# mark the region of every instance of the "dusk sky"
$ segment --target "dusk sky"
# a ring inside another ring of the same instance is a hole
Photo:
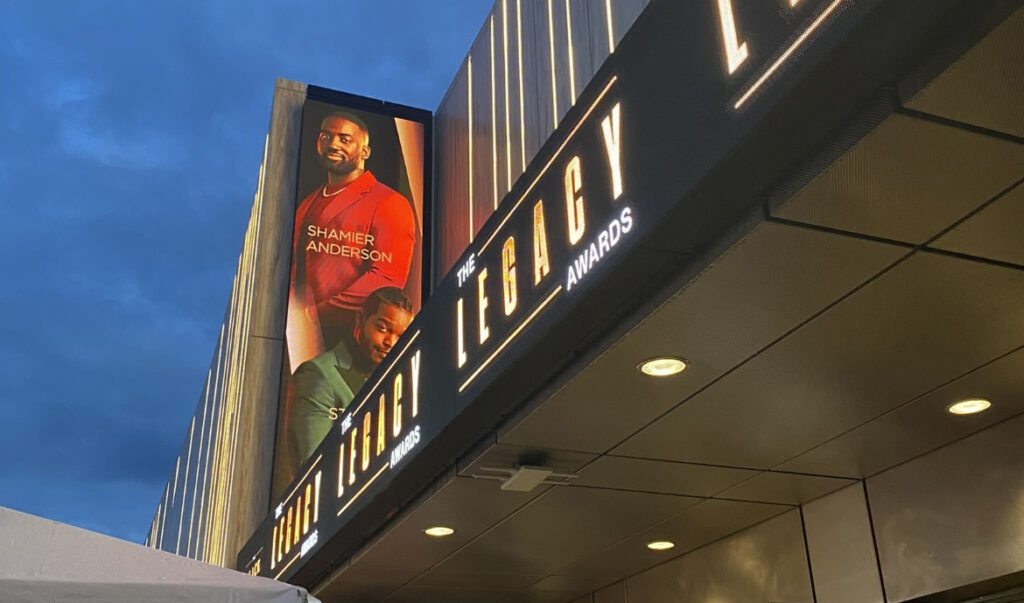
[[[200,394],[226,306],[257,179],[275,78],[281,77],[432,110],[436,108],[491,5],[491,0],[178,1],[174,2],[36,2],[12,0],[0,10],[0,332],[0,505],[138,542],[144,539]]]

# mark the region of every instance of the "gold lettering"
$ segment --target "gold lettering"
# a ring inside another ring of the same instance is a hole
[[[502,251],[503,302],[505,315],[509,317],[515,309],[517,304],[517,288],[515,264],[515,242],[513,237],[509,236],[504,243]]]
[[[546,236],[546,231],[543,204],[543,200],[538,200],[534,207],[533,215],[534,219],[533,253],[534,259],[534,282],[536,286],[550,271],[550,266]]]
[[[275,569],[278,561],[278,526],[276,523],[273,528],[272,537],[272,541],[271,562],[270,566],[271,570]]]
[[[366,471],[368,469],[370,461],[370,449],[372,422],[372,413],[368,410],[364,415],[363,424],[362,453],[361,460],[361,467],[362,471]]]
[[[376,443],[375,453],[378,457],[386,448],[385,441],[386,436],[385,427],[385,400],[382,395],[379,401]]]
[[[294,514],[294,507],[290,506],[287,513],[286,532],[285,553],[290,552],[292,545],[292,538]]]
[[[342,496],[344,492],[344,481],[343,479],[344,475],[345,443],[343,442],[339,447],[338,475],[337,484],[338,482],[337,494],[338,498]]]
[[[740,42],[735,20],[732,0],[717,0],[724,49],[726,54],[728,74],[733,74],[745,61],[749,54],[746,42]]]
[[[621,195],[623,191],[621,168],[621,151],[620,144],[621,140],[620,119],[620,103],[616,103],[613,107],[610,114],[602,120],[602,129],[605,146],[611,172],[612,188],[612,201],[617,200]]]
[[[460,368],[466,364],[467,360],[467,355],[465,351],[464,336],[464,325],[463,298],[458,298],[457,303],[457,368]]]
[[[566,165],[564,179],[565,205],[566,209],[569,241],[573,245],[577,244],[582,238],[586,229],[583,196],[579,194],[582,187],[581,161],[579,156],[573,156]]]
[[[314,482],[314,494],[313,517],[314,525],[318,520],[319,515],[320,497],[322,474],[322,470],[318,470]]]
[[[488,305],[485,288],[485,283],[487,275],[487,268],[482,268],[478,275],[479,336],[479,343],[483,344],[489,337],[489,329],[486,324],[486,317],[485,312]]]
[[[282,515],[279,522],[278,539],[278,561],[283,560],[285,552],[285,546],[286,542],[285,535],[285,528],[287,517],[286,515]]]
[[[303,534],[308,533],[310,528],[310,503],[312,495],[312,484],[307,484],[305,490],[303,513]]]
[[[348,485],[353,485],[355,481],[356,444],[358,429],[357,427],[353,427],[350,433],[349,448],[348,480]]]
[[[392,425],[392,430],[393,436],[397,437],[400,433],[402,428],[402,408],[401,404],[402,388],[403,382],[401,373],[396,373],[393,386]],[[383,404],[383,395],[382,402]]]
[[[412,383],[411,381],[412,397],[412,417],[417,417],[419,407],[418,400],[418,396],[420,369],[420,352],[418,349],[412,357],[411,361]]]
[[[302,494],[299,494],[294,504],[295,510],[295,522],[293,534],[293,543],[298,543],[301,533],[302,519],[301,512],[303,500]]]

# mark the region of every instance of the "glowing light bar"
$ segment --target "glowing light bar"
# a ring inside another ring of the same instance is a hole
[[[572,139],[575,134],[607,93],[618,78],[613,76],[598,95],[585,113],[579,120],[576,125],[531,183],[499,224],[481,246],[477,254],[481,254],[491,242],[504,225],[511,217],[523,200],[529,195],[533,188],[559,156],[561,152]]]
[[[466,380],[459,388],[460,393],[466,389],[471,383],[494,359],[556,296],[563,290],[560,285],[555,288],[541,304],[528,316],[523,321],[488,357]]]
[[[845,0],[834,0],[811,24],[769,67],[734,104],[734,109],[739,109],[782,65],[822,24],[840,5]]]

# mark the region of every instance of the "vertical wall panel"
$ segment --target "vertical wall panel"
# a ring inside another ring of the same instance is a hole
[[[862,483],[858,483],[805,505],[803,511],[812,574],[818,603],[884,603],[871,529],[871,525]]]
[[[435,245],[436,255],[435,280],[439,280],[450,268],[470,240],[469,203],[469,176],[467,168],[469,151],[468,132],[468,87],[469,65],[464,61],[435,116],[435,194],[434,198],[435,216]]]
[[[580,96],[592,77],[597,68],[603,61],[604,57],[600,57],[600,62],[595,61],[595,42],[591,25],[592,13],[597,12],[600,18],[601,1],[585,0],[568,0],[569,12],[571,16],[573,57],[575,62],[574,68],[576,87],[576,99]]]
[[[897,602],[1024,570],[1024,472],[1020,469],[1024,454],[1024,414],[871,478],[867,481],[868,498],[875,529],[886,594],[890,602]],[[950,420],[971,420],[971,417],[955,417]]]
[[[813,603],[813,598],[799,510],[794,510],[627,579],[627,600],[633,602],[655,603],[681,601],[702,601]]]
[[[523,78],[524,97],[525,149],[527,166],[551,132],[547,125],[552,119],[546,117],[551,114],[550,97],[544,93],[544,82],[548,81],[543,30],[543,24],[547,14],[542,3],[531,0],[516,0],[520,5],[523,24],[522,34],[523,40],[523,61],[524,65]]]
[[[621,581],[593,593],[593,603],[627,603],[626,592],[626,581]]]
[[[475,235],[493,210],[494,205],[496,182],[494,176],[497,165],[496,149],[497,133],[492,117],[496,112],[492,113],[491,82],[490,26],[488,21],[472,46],[469,54],[473,65],[471,90],[472,116],[470,165],[462,165],[461,170],[470,170],[472,178],[472,186],[470,190],[471,222],[471,233]]]

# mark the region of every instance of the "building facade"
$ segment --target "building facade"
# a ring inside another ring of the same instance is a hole
[[[434,116],[429,295],[409,329],[281,497],[271,493],[293,234],[303,106],[313,87],[278,80],[253,211],[228,312],[206,385],[149,535],[150,546],[306,586],[323,601],[801,601],[821,603],[923,601],[1011,601],[1024,599],[1024,198],[1024,9],[1018,1],[739,0],[498,0]],[[640,371],[649,359],[684,361],[686,370],[662,378]],[[451,528],[446,537],[427,536],[429,527]]]

